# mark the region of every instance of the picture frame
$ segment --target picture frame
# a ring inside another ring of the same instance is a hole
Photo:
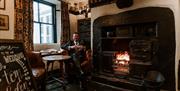
[[[0,14],[0,30],[8,30],[9,28],[9,16],[8,15],[4,15]]]
[[[5,9],[5,0],[0,0],[0,9],[6,10]]]

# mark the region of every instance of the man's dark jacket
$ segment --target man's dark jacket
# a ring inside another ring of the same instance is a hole
[[[61,48],[67,50],[69,54],[70,55],[71,55],[76,52],[74,49],[70,49],[69,51],[68,47],[71,46],[75,45],[74,41],[70,40],[72,41],[69,41],[65,44],[61,46]],[[85,41],[81,40],[77,41],[79,42],[79,45],[87,46],[85,44]],[[86,56],[84,55],[85,53],[83,52],[85,52],[84,50],[83,50],[78,53],[82,56]]]

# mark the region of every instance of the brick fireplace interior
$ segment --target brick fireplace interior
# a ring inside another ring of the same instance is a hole
[[[93,42],[94,62],[95,73],[93,77],[93,81],[106,84],[115,86],[117,87],[139,91],[144,88],[144,80],[146,77],[148,71],[156,71],[161,73],[165,79],[164,84],[163,82],[162,88],[171,91],[175,91],[175,33],[174,16],[172,11],[168,8],[154,7],[147,7],[138,9],[124,12],[118,14],[103,16],[96,19],[93,24],[93,32],[94,38]],[[118,60],[117,58],[117,54],[121,54],[124,58],[124,54],[129,56],[129,60],[122,59]]]

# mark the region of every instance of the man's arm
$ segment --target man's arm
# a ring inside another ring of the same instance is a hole
[[[81,48],[81,45],[77,46],[78,45],[73,45],[72,41],[67,42],[66,44],[62,45],[62,47],[60,48],[67,50],[69,50]]]
[[[68,42],[61,46],[62,49],[69,50],[69,45],[70,47],[71,43],[69,40]]]

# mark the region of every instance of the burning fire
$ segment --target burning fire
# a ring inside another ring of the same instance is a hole
[[[116,57],[114,60],[114,68],[115,72],[119,73],[117,72],[129,73],[129,66],[130,56],[127,51],[123,51],[125,52],[121,52],[115,53],[115,57]]]
[[[126,51],[123,53],[116,54],[116,59],[119,60],[129,61],[130,59],[130,57],[127,51]]]

